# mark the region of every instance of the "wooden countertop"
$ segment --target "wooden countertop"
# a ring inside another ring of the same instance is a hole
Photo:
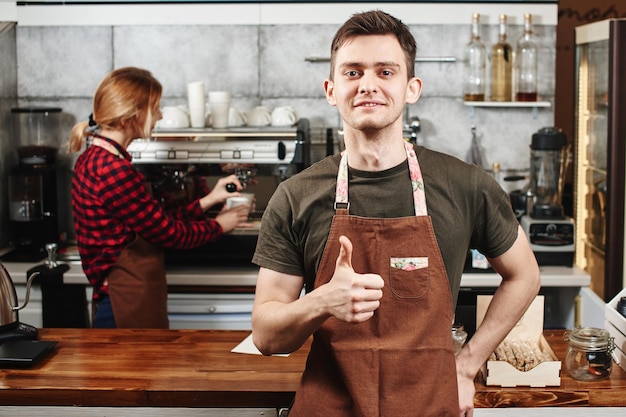
[[[286,357],[279,356],[267,357],[256,355],[232,353],[232,349],[250,333],[246,331],[164,330],[40,329],[40,340],[55,340],[59,342],[54,351],[31,369],[0,369],[0,405],[21,405],[161,407],[288,407],[298,383],[305,362],[308,346]],[[512,388],[487,387],[477,381],[476,407],[597,406],[626,406],[626,373],[615,364],[610,379],[594,382],[579,382],[568,377],[562,366],[561,387],[533,388],[524,387]],[[563,360],[568,345],[562,339],[563,331],[546,331],[545,336],[559,359]]]
[[[54,351],[31,369],[26,370],[10,369],[0,370],[0,405],[42,405],[196,407],[248,407],[285,406],[289,405],[305,362],[307,350],[303,349],[287,357],[240,354],[230,351],[251,332],[244,331],[116,329],[40,329],[40,340],[57,340],[58,344]]]

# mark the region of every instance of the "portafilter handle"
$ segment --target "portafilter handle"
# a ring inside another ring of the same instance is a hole
[[[58,245],[55,243],[49,243],[45,245],[45,246],[48,256],[46,260],[45,259],[45,264],[48,268],[53,269],[57,267],[58,266],[57,259],[57,253]]]
[[[226,173],[234,174],[242,185],[242,189],[245,189],[249,183],[253,180],[253,178],[256,174],[256,169],[251,167],[244,166],[240,166],[240,164],[228,164],[228,166],[222,167],[222,171]],[[235,183],[229,183],[225,185],[228,192],[236,192],[237,190]]]

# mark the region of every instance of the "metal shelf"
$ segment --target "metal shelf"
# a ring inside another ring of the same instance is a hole
[[[470,108],[470,118],[473,118],[475,114],[475,107],[496,108],[531,108],[534,116],[536,119],[538,108],[544,108],[551,107],[551,101],[530,101],[526,102],[510,101],[505,102],[485,101],[464,101],[463,103]]]
[[[491,101],[464,101],[465,106],[482,107],[525,107],[529,108],[550,107],[552,102],[546,101],[521,102],[515,101],[501,102]]]
[[[183,137],[194,138],[273,138],[287,137],[292,138],[297,136],[298,130],[296,126],[291,127],[248,127],[223,129],[203,128],[167,129],[155,129],[152,133],[152,138],[179,138]]]

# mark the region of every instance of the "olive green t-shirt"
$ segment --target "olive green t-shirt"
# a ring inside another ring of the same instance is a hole
[[[416,146],[416,152],[424,180],[426,203],[447,272],[454,303],[456,305],[461,276],[469,248],[475,248],[488,257],[497,257],[507,251],[515,241],[519,224],[511,207],[508,196],[484,169],[463,162],[455,157]],[[328,235],[334,211],[335,188],[340,156],[335,155],[326,158],[281,183],[270,200],[264,213],[253,263],[275,271],[304,277],[306,290],[311,291]],[[364,217],[383,218],[410,216],[415,214],[408,165],[405,161],[398,166],[379,172],[368,172],[349,168],[348,193],[350,214]],[[356,252],[361,245],[369,245],[368,241],[352,242]]]

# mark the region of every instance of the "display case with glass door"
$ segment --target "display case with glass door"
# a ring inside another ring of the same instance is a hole
[[[607,302],[624,287],[624,263],[625,207],[626,111],[626,19],[610,19],[576,27],[576,59],[577,85],[575,177],[576,186],[575,193],[576,250],[575,263],[591,275],[591,288]]]

